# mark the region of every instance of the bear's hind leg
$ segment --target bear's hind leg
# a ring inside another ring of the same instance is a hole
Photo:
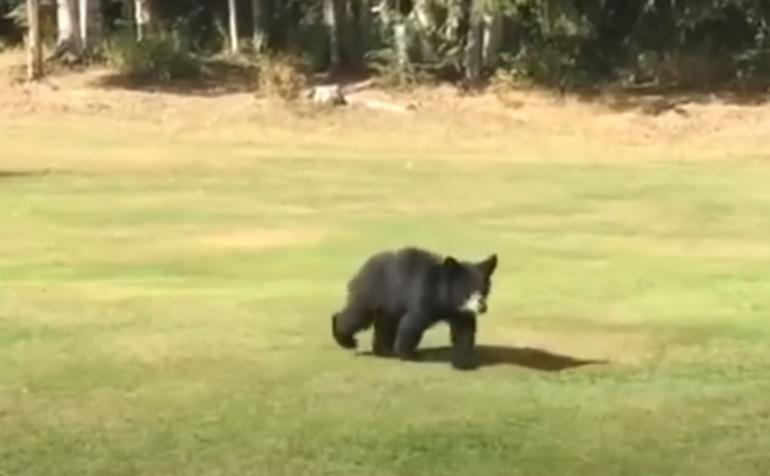
[[[428,326],[422,316],[411,313],[407,313],[401,320],[398,325],[394,349],[399,358],[406,360],[417,360],[417,349],[424,333]]]
[[[372,350],[375,355],[383,357],[391,356],[393,353],[396,336],[398,321],[390,316],[384,315],[380,315],[375,319],[374,328],[374,334],[372,344]]]

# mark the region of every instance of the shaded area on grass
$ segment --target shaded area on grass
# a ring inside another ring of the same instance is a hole
[[[161,80],[149,78],[138,78],[116,73],[101,76],[91,83],[92,87],[107,89],[121,89],[144,92],[158,92],[183,96],[218,97],[233,94],[254,92],[256,85],[257,70],[255,65],[216,60],[202,61],[200,73],[193,77],[183,79]]]
[[[538,371],[555,372],[590,365],[606,364],[607,361],[583,359],[535,348],[494,345],[478,345],[476,349],[476,355],[479,368],[502,365],[516,366]],[[451,358],[451,347],[437,347],[426,349],[420,352],[420,362],[435,362],[448,363]]]
[[[770,101],[770,95],[765,89],[717,88],[707,90],[692,88],[600,88],[568,92],[567,95],[572,95],[582,102],[602,104],[619,113],[634,111],[644,115],[657,116],[672,111],[685,116],[689,116],[685,107],[695,105],[720,104],[728,106],[760,106],[766,104]]]
[[[557,372],[590,365],[597,365],[608,364],[607,360],[584,359],[535,348],[495,345],[477,345],[476,350],[476,368],[490,367],[503,365],[514,366],[545,372]],[[445,346],[423,349],[419,350],[415,362],[422,363],[436,363],[449,364],[451,360],[451,347]],[[357,354],[363,356],[376,357],[370,350]]]
[[[11,179],[33,178],[38,177],[48,176],[48,175],[61,173],[62,172],[50,169],[27,170],[15,169],[0,169],[0,180]]]

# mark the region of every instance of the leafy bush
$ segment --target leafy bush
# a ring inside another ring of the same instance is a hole
[[[264,55],[258,59],[257,86],[257,94],[262,96],[279,98],[286,101],[294,101],[300,97],[303,90],[309,86],[311,66],[309,60],[302,56],[287,53],[287,54]]]
[[[766,48],[759,48],[750,50],[737,55],[735,59],[738,71],[736,81],[743,87],[751,89],[766,89],[770,80],[770,49]]]
[[[200,62],[190,51],[188,44],[179,33],[173,33],[159,32],[137,41],[131,31],[124,31],[115,35],[107,43],[105,50],[105,56],[109,64],[116,68],[122,74],[132,79],[149,80],[169,80],[190,78],[198,76],[201,70]]]
[[[9,4],[4,6],[0,11],[8,9],[7,13],[5,13],[4,18],[12,22],[15,27],[21,30],[26,30],[28,25],[27,20],[27,11],[25,2],[9,2]]]
[[[17,0],[6,1],[0,0],[0,41],[9,45],[22,42],[28,26],[26,2]],[[42,40],[45,46],[50,47],[55,43],[56,37],[56,23],[55,12],[50,8],[45,8],[45,5],[41,5],[40,23],[41,35]]]
[[[408,89],[420,85],[429,83],[434,79],[426,68],[421,68],[419,64],[412,62],[401,64],[398,53],[392,48],[384,48],[376,51],[369,52],[365,57],[368,66],[375,74],[376,81],[379,86],[400,89]]]
[[[367,66],[376,73],[378,81],[382,86],[405,88],[426,83],[439,78],[457,78],[462,70],[462,51],[453,38],[446,38],[439,33],[439,26],[422,24],[417,18],[417,14],[405,17],[398,12],[385,12],[381,14],[380,39],[383,46],[365,53],[364,59]],[[440,26],[446,25],[444,20]]]

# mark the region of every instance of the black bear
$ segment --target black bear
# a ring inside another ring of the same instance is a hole
[[[380,356],[395,355],[406,360],[416,359],[416,351],[423,334],[428,328],[441,321],[449,323],[452,343],[451,362],[454,368],[465,369],[474,367],[474,352],[477,315],[487,312],[487,298],[491,289],[491,277],[497,266],[496,253],[477,263],[458,260],[450,256],[444,257],[422,249],[410,247],[394,251],[383,252],[370,257],[348,283],[347,303],[343,309],[332,316],[332,331],[334,339],[343,348],[354,349],[357,343],[354,335],[374,325],[373,354]]]

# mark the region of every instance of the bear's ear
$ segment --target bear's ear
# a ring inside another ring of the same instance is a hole
[[[461,265],[455,258],[451,256],[448,256],[444,258],[443,265],[447,270],[455,270],[460,267],[461,267]]]
[[[494,272],[497,266],[497,254],[493,254],[483,261],[477,264],[477,266],[488,279]]]

